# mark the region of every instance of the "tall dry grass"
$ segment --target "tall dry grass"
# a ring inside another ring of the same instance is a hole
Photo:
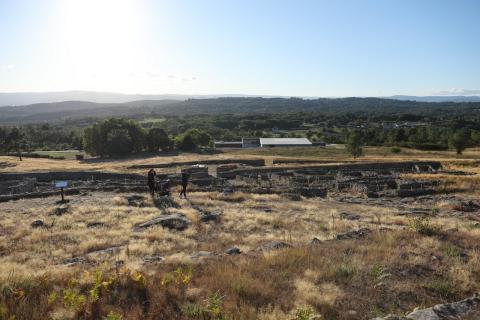
[[[17,277],[13,274],[2,282],[0,293],[0,313],[6,320],[13,316],[17,319],[103,319],[274,319],[295,319],[297,314],[304,312],[321,315],[323,319],[367,319],[389,313],[403,313],[414,308],[462,298],[480,289],[478,280],[480,269],[477,250],[460,259],[455,250],[445,250],[446,243],[454,243],[461,250],[468,250],[478,246],[478,237],[463,237],[466,242],[456,243],[457,236],[426,236],[410,231],[396,231],[388,233],[375,233],[368,239],[357,241],[330,241],[314,247],[304,246],[282,250],[266,255],[249,255],[206,260],[201,264],[162,265],[153,273],[142,272],[102,265],[87,271],[77,267],[63,273],[48,273],[42,276],[26,278]]]

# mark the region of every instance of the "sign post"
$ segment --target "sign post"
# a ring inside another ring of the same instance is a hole
[[[64,195],[64,187],[65,189],[68,185],[68,182],[66,181],[57,181],[55,184],[55,188],[60,189],[61,193],[61,201],[62,203],[65,202]]]

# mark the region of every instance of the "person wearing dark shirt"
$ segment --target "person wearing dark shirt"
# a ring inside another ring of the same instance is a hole
[[[150,169],[147,176],[147,181],[150,193],[153,198],[155,191],[155,181],[156,173],[154,169]]]
[[[186,199],[187,197],[187,193],[186,195],[187,189],[189,178],[189,173],[187,172],[182,172],[182,190],[180,194],[180,199],[182,196],[182,194],[185,198]]]

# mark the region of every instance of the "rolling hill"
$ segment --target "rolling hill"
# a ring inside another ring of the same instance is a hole
[[[290,98],[231,97],[205,99],[188,99],[183,101],[173,100],[139,100],[123,103],[101,103],[82,101],[69,101],[50,103],[42,103],[23,106],[4,107],[0,108],[0,123],[8,124],[46,122],[67,120],[71,119],[117,117],[122,116],[134,118],[153,115],[158,116],[168,115],[173,116],[180,116],[200,114],[268,113],[303,112],[346,113],[356,113],[361,112],[383,114],[406,113],[422,114],[434,112],[438,114],[443,114],[447,116],[453,112],[466,114],[480,110],[480,102],[424,102],[379,98],[324,98],[312,99]]]

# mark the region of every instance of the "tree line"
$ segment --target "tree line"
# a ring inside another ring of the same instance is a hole
[[[446,150],[451,148],[460,153],[467,147],[480,146],[480,115],[466,117],[453,113],[447,117],[443,114],[425,113],[402,113],[396,114],[372,112],[368,113],[345,113],[329,114],[314,112],[297,112],[274,114],[232,114],[177,116],[165,116],[162,121],[137,121],[132,119],[114,118],[99,121],[94,119],[50,124],[28,125],[13,127],[0,127],[0,153],[24,151],[80,149],[94,156],[119,156],[147,151],[152,152],[174,150],[190,151],[202,147],[212,147],[213,140],[240,141],[242,137],[306,137],[313,141],[322,141],[328,143],[347,143],[349,139],[360,145],[404,147],[426,150]],[[348,138],[354,133],[355,139]]]
[[[176,136],[168,135],[164,128],[154,127],[147,130],[141,127],[136,121],[120,118],[114,118],[98,122],[83,131],[83,145],[86,152],[93,156],[119,156],[137,153],[145,151],[153,152],[177,149],[184,151],[192,151],[200,147],[206,147],[211,146],[213,141],[211,136],[207,133],[198,129],[190,129]]]

